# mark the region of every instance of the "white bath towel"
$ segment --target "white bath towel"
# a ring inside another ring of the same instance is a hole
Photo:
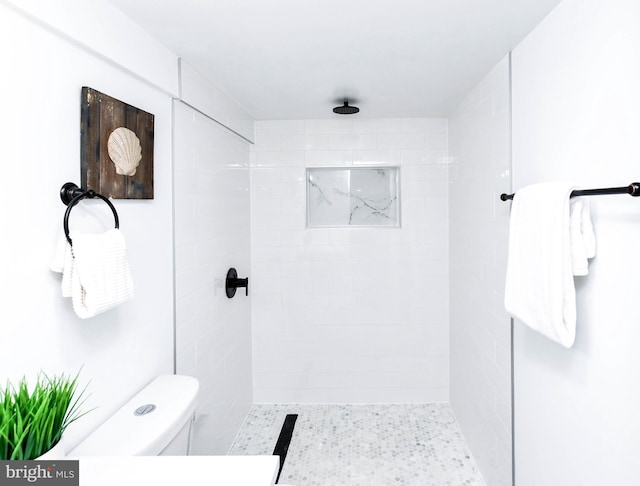
[[[578,200],[570,201],[570,194],[574,188],[572,184],[560,182],[551,182],[531,185],[518,190],[514,196],[511,212],[509,247],[505,295],[505,306],[508,312],[535,330],[566,347],[571,347],[575,341],[576,323],[576,301],[574,280],[574,269],[580,275],[587,274],[587,259],[595,255],[595,239],[590,221],[588,206]]]
[[[89,234],[74,232],[70,235],[73,243],[72,248],[65,239],[59,246],[51,266],[52,270],[62,273],[62,296],[71,297],[74,310],[80,318],[93,317],[133,298],[133,282],[128,262],[125,239],[117,228],[98,234]]]

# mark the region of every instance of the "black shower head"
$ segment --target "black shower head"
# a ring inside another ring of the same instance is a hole
[[[354,114],[359,112],[359,108],[354,106],[349,106],[348,100],[345,100],[343,105],[333,108],[333,112],[337,114]]]

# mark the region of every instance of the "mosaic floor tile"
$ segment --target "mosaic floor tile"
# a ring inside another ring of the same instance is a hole
[[[263,455],[272,453],[287,414],[299,414],[279,482],[299,486],[485,486],[449,404],[436,404],[334,405],[258,404],[253,406],[229,451],[229,455]]]

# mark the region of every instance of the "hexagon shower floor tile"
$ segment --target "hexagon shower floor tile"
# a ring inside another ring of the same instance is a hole
[[[448,404],[435,403],[431,404],[395,404],[373,405],[342,404],[336,405],[257,404],[253,406],[229,451],[229,455],[267,455],[272,453],[287,414],[299,414],[279,482],[299,486],[485,486],[468,446]]]

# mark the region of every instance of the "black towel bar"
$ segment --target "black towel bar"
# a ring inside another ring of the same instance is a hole
[[[621,194],[628,194],[635,197],[640,196],[640,182],[634,182],[627,186],[611,188],[590,189],[580,190],[575,190],[571,192],[570,197],[598,195]],[[502,201],[512,200],[515,194],[508,194],[504,193],[499,196]]]
[[[65,235],[68,242],[72,245],[72,241],[69,235],[69,227],[68,222],[71,210],[77,203],[83,199],[90,198],[98,198],[104,201],[110,208],[113,214],[115,221],[115,228],[119,229],[119,220],[117,212],[115,208],[108,198],[92,190],[85,190],[78,187],[75,183],[67,182],[60,188],[60,197],[62,201],[67,207],[64,217],[63,224]]]

